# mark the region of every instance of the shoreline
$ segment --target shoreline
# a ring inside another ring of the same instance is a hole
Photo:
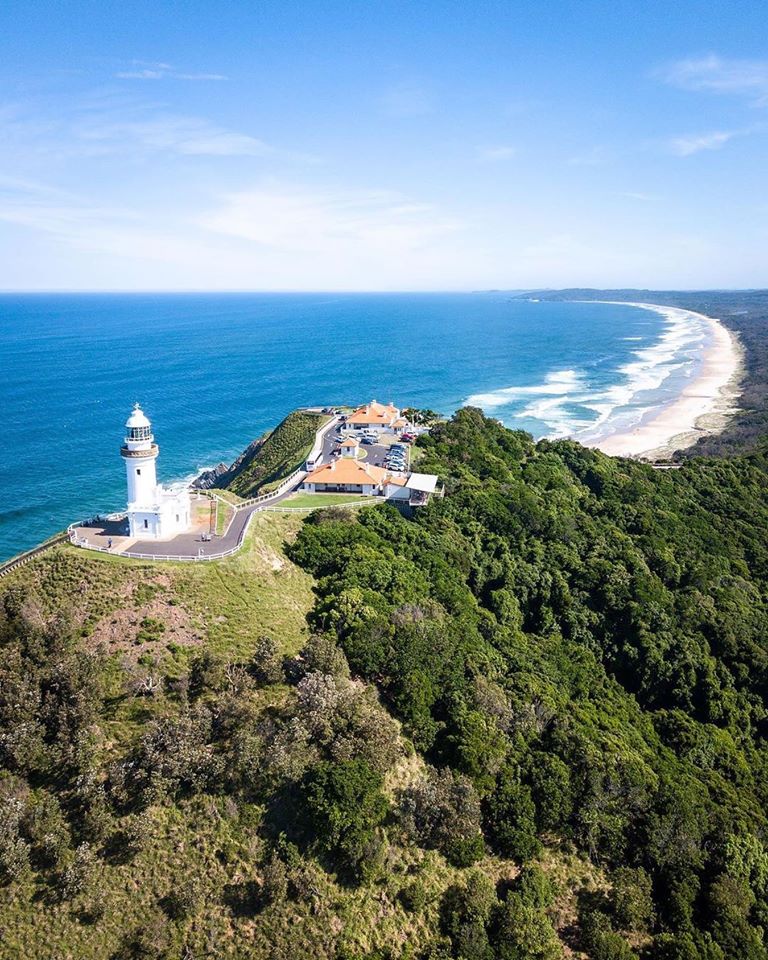
[[[671,458],[675,451],[690,447],[701,437],[721,432],[737,409],[741,381],[744,370],[744,352],[738,337],[717,319],[694,311],[654,304],[622,301],[624,305],[637,307],[670,316],[670,311],[706,322],[710,334],[709,341],[704,350],[700,368],[694,380],[684,386],[679,395],[660,409],[651,410],[632,429],[616,432],[587,445],[612,456],[662,460]]]

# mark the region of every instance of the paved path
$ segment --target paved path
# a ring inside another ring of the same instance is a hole
[[[209,541],[203,541],[200,531],[182,534],[168,541],[135,541],[127,552],[131,554],[138,553],[154,556],[202,556],[224,553],[237,547],[252,514],[273,506],[290,496],[303,481],[303,477],[287,490],[262,504],[256,504],[237,510],[225,534],[215,536]]]

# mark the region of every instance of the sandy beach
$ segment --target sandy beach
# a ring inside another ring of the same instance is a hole
[[[644,303],[630,304],[669,316],[673,315],[695,317],[709,325],[710,334],[697,376],[685,386],[677,398],[659,410],[653,411],[632,429],[599,439],[590,445],[609,455],[653,459],[666,459],[675,451],[692,445],[699,437],[717,432],[723,428],[737,407],[743,362],[743,352],[738,340],[719,320],[685,310]]]

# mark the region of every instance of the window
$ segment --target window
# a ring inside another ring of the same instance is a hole
[[[179,516],[177,513],[176,517],[176,521],[178,524],[179,520]]]
[[[144,528],[147,529],[148,529],[148,519],[144,519],[143,524],[144,522]]]
[[[137,476],[141,475],[141,470],[139,467],[136,472]]]

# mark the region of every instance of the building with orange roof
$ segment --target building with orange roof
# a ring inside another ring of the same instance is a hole
[[[393,422],[392,428],[396,433],[400,433],[406,430],[408,423],[407,419],[401,416],[400,416]]]
[[[303,488],[309,492],[335,492],[358,493],[365,495],[377,495],[381,493],[390,474],[385,469],[347,457],[343,457],[320,466],[310,472],[304,479]]]
[[[356,458],[359,454],[360,442],[356,437],[349,435],[340,444],[341,453],[343,457],[351,457]]]
[[[383,405],[372,399],[371,402],[356,409],[346,420],[346,426],[357,430],[374,429],[390,429],[401,416],[400,410],[392,404]]]

